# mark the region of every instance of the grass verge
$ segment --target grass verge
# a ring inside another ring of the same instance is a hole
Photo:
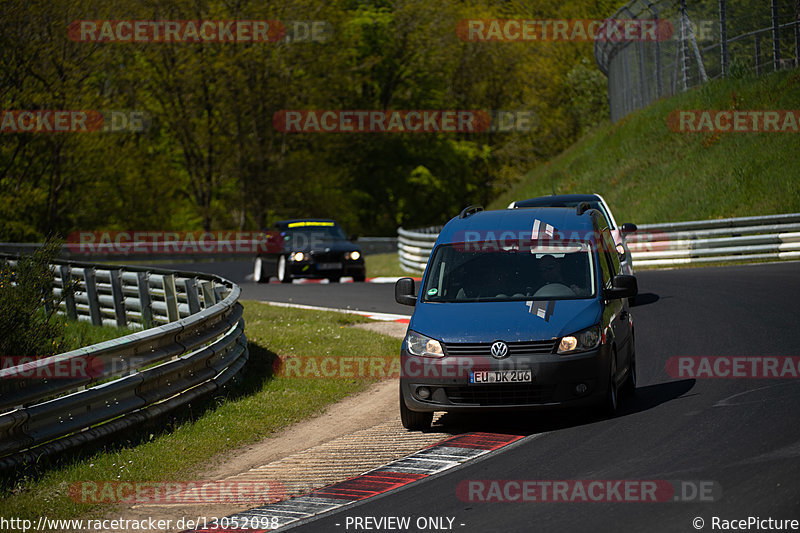
[[[388,253],[384,254],[366,255],[364,258],[368,277],[388,276],[419,276],[420,274],[410,273],[402,269],[399,262],[397,253]]]
[[[45,462],[26,471],[4,476],[5,484],[0,495],[0,516],[36,519],[43,515],[53,518],[97,517],[109,512],[109,504],[83,504],[72,501],[69,496],[70,484],[82,481],[127,481],[131,482],[186,481],[202,478],[203,468],[217,454],[258,441],[290,425],[319,413],[327,406],[363,389],[373,381],[365,378],[307,379],[277,377],[272,375],[273,362],[278,355],[337,356],[398,356],[398,340],[348,325],[369,320],[357,315],[279,308],[256,302],[243,302],[250,356],[241,380],[223,394],[188,406],[179,414],[148,428],[116,439],[101,449],[90,451],[82,450],[81,455],[53,462]]]

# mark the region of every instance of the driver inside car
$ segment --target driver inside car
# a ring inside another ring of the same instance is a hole
[[[542,287],[552,284],[557,284],[565,286],[572,290],[575,295],[579,295],[583,292],[577,284],[566,281],[563,276],[561,263],[552,255],[543,255],[538,262],[538,268],[541,279],[544,281]]]

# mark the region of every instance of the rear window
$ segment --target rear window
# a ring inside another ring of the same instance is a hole
[[[422,298],[424,302],[457,302],[577,299],[592,298],[595,294],[595,273],[592,249],[589,243],[574,243],[567,245],[550,245],[510,246],[503,249],[482,249],[479,243],[456,243],[437,246],[430,261]]]

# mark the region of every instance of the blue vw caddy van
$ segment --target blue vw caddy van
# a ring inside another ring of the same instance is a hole
[[[417,294],[411,277],[396,281],[395,298],[399,303],[415,306],[401,350],[400,405],[402,423],[409,431],[430,428],[434,411],[459,412],[535,409],[574,406],[597,406],[609,413],[616,412],[619,392],[633,392],[636,385],[634,327],[627,300],[637,295],[636,277],[622,274],[610,228],[601,213],[584,203],[575,208],[536,208],[488,211],[473,205],[447,223],[437,238]]]

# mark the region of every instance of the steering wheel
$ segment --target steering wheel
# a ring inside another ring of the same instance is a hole
[[[560,283],[551,283],[539,288],[533,296],[535,298],[571,297],[575,297],[575,292],[567,286]]]

